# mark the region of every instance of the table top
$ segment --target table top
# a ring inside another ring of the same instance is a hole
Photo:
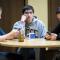
[[[30,39],[25,39],[24,42],[18,42],[18,39],[9,40],[2,42],[0,42],[0,45],[8,47],[18,47],[23,48],[21,47],[28,48],[40,48],[53,47],[60,47],[60,41],[48,41],[42,38],[41,39],[39,38],[37,39],[32,39],[28,40]]]

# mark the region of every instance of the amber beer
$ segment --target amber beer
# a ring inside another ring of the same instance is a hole
[[[18,37],[19,42],[24,42],[24,36],[20,31]]]

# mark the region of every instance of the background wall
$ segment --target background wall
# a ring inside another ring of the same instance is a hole
[[[32,5],[34,7],[35,11],[35,15],[39,17],[39,19],[41,19],[45,24],[48,29],[48,0],[28,0],[28,4]]]
[[[11,31],[13,24],[20,19],[21,15],[21,11],[25,3],[25,1],[23,0],[0,0],[0,5],[3,7],[2,20],[0,20],[0,27],[2,27],[7,33]]]

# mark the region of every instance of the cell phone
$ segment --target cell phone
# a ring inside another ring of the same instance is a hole
[[[47,33],[50,35],[51,35],[51,32],[48,31]]]

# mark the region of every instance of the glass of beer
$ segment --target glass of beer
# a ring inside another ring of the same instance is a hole
[[[19,42],[24,42],[24,38],[25,38],[23,31],[20,30],[19,33],[18,38]]]

